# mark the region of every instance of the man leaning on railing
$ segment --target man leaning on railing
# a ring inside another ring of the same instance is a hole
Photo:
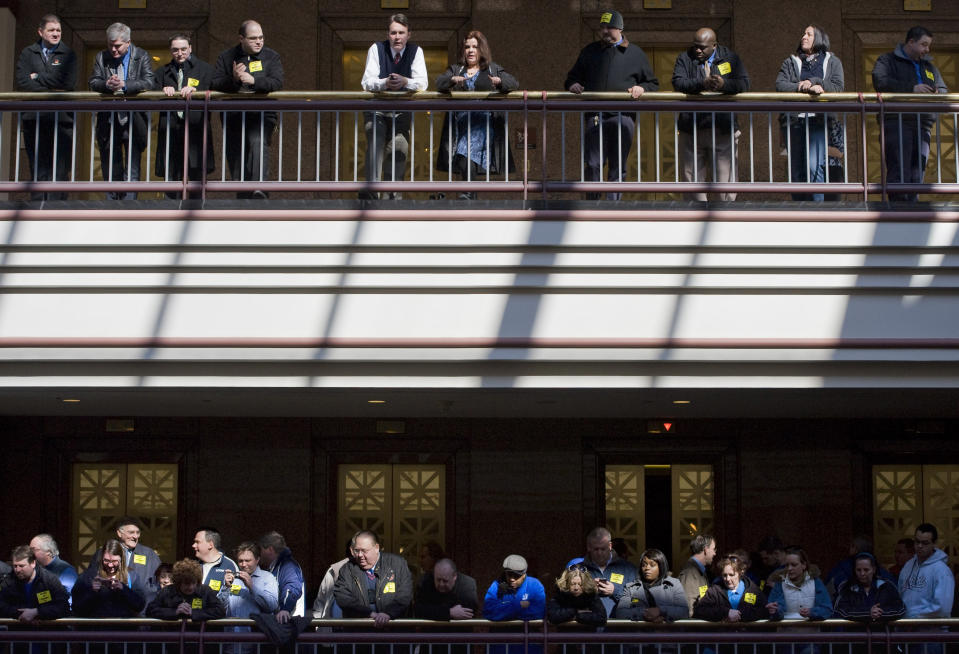
[[[53,620],[68,616],[70,611],[68,594],[56,576],[38,565],[32,552],[26,544],[15,548],[11,554],[13,570],[0,581],[0,617],[16,619],[24,623],[31,623],[41,620]]]

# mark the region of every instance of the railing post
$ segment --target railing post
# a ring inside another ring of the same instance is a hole
[[[180,622],[181,622],[180,635],[179,642],[180,654],[186,654],[185,649],[185,637],[187,621],[186,618],[182,618]]]
[[[184,133],[183,146],[182,169],[182,184],[181,199],[185,201],[188,197],[187,186],[189,174],[189,156],[190,110],[190,97],[185,98],[184,119]],[[149,181],[149,162],[147,162],[147,178]],[[169,151],[167,155],[169,158]]]
[[[882,94],[878,92],[876,94],[879,105],[879,113],[878,120],[879,124],[880,146],[881,191],[881,201],[888,202],[887,183],[887,175],[888,173],[885,162],[885,151],[886,147],[884,121],[885,109]]]
[[[546,103],[547,95],[547,90],[542,91],[542,115],[541,138],[541,149],[542,155],[541,159],[542,171],[542,195],[544,203],[547,199],[547,153],[546,149],[547,139],[547,107]]]
[[[205,201],[206,197],[207,165],[207,158],[208,154],[207,147],[208,140],[207,136],[209,127],[209,110],[210,90],[206,90],[204,95],[203,124],[201,150],[201,201]],[[226,164],[223,161],[221,165]]]
[[[861,142],[862,164],[863,194],[863,202],[868,203],[868,168],[867,145],[867,130],[866,123],[867,117],[865,99],[863,92],[859,92],[858,96],[860,104],[861,128]],[[846,169],[848,173],[848,163]]]
[[[528,107],[528,90],[524,90],[523,93],[523,178],[523,200],[526,201],[528,196]]]

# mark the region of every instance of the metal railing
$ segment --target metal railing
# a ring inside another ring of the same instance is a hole
[[[388,194],[502,193],[527,199],[601,194],[726,194],[838,195],[859,199],[916,194],[959,194],[959,94],[930,96],[841,93],[813,97],[803,94],[744,93],[736,96],[648,93],[635,102],[618,93],[569,93],[521,91],[503,95],[472,93],[381,94],[329,92],[281,92],[262,97],[234,96],[207,92],[192,100],[170,99],[155,91],[121,99],[90,93],[0,93],[0,123],[13,129],[1,130],[0,149],[10,157],[10,174],[0,181],[0,193],[109,193],[115,198],[134,193],[164,193],[183,198],[256,191],[285,193]],[[923,162],[899,159],[899,170],[888,170],[886,153],[907,150],[905,140],[926,138],[921,125],[929,124],[930,155],[924,182],[908,181],[908,172]],[[382,172],[366,170],[366,152],[402,134],[409,143],[408,155],[391,148],[383,164],[397,179],[378,179]],[[714,181],[724,150],[731,151],[729,181]],[[385,133],[365,129],[374,111],[384,114]],[[589,168],[588,158],[609,159],[609,173]],[[708,129],[702,125],[720,124],[734,114],[734,130]],[[191,129],[176,128],[179,113],[195,121]],[[821,172],[811,172],[809,161],[824,163]],[[445,158],[439,154],[444,140],[448,143]],[[224,120],[231,136],[222,136]],[[137,169],[148,173],[138,180]]]

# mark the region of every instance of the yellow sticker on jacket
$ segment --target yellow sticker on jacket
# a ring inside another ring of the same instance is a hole
[[[249,72],[258,72],[263,70],[263,65],[261,60],[254,60],[249,62]]]
[[[202,609],[203,607],[203,603],[202,599],[198,598],[194,598],[191,603],[191,608],[194,609]]]
[[[146,566],[147,562],[147,559],[145,555],[138,555],[134,554],[133,559],[133,563]]]
[[[52,601],[51,591],[46,590],[37,593],[37,598],[38,604],[43,604]]]
[[[624,575],[617,573],[612,573],[610,576],[610,581],[615,584],[622,584],[624,580]]]
[[[211,590],[218,591],[221,589],[222,584],[221,580],[211,579],[208,584]]]
[[[193,87],[198,87],[198,86],[200,82],[198,79],[194,78],[190,77],[192,78],[188,78],[188,86]]]
[[[388,582],[384,587],[383,592],[386,593],[395,593],[395,582]]]
[[[704,585],[698,587],[698,593],[700,598],[704,597],[708,589],[708,586]]]
[[[731,64],[728,62],[721,62],[718,66],[719,73],[722,75],[728,75],[731,71]]]
[[[925,70],[925,76],[930,80],[934,81],[935,77],[933,73],[929,70]]]
[[[239,584],[232,584],[230,588],[230,590],[231,594],[235,595],[239,595],[243,587]]]
[[[600,24],[606,23],[610,23],[612,18],[612,14],[610,12],[606,12],[601,15]]]
[[[745,593],[743,599],[747,604],[755,604],[757,599],[755,594],[753,593]]]

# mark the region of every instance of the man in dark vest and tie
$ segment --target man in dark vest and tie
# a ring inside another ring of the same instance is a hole
[[[424,55],[421,48],[409,41],[411,35],[408,18],[404,14],[398,13],[391,16],[386,40],[374,43],[369,48],[364,72],[361,84],[363,89],[370,92],[397,91],[417,92],[427,89],[428,81]],[[364,113],[367,144],[365,169],[367,181],[402,181],[405,173],[412,116],[409,112],[377,112]],[[362,192],[360,199],[373,199],[377,197],[376,193]],[[400,198],[400,193],[390,193],[389,198]]]

